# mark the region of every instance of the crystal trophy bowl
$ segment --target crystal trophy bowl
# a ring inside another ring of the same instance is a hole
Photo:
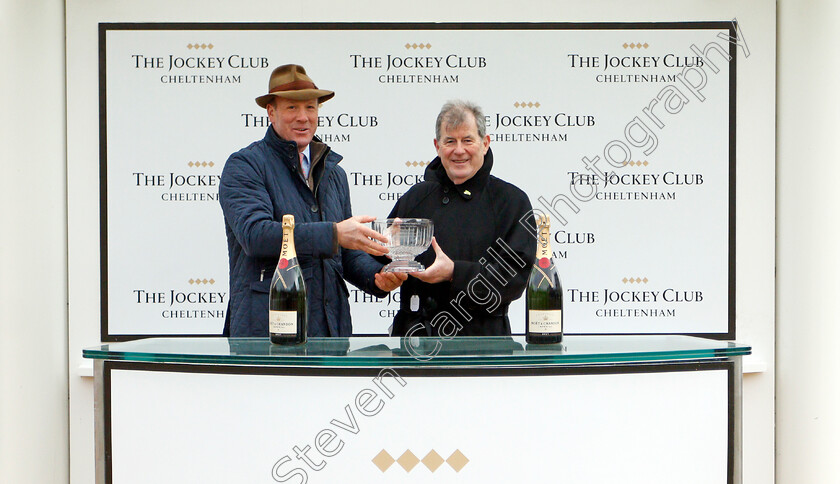
[[[419,272],[425,270],[424,266],[413,259],[430,247],[434,229],[433,222],[428,219],[406,218],[393,218],[391,219],[382,219],[372,222],[372,229],[388,238],[388,243],[381,243],[389,249],[388,255],[393,261],[384,267],[384,272]]]

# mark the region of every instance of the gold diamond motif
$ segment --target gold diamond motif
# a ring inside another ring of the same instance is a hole
[[[529,108],[533,107],[533,103],[531,102],[529,102],[528,105]]]
[[[406,472],[410,472],[420,461],[410,450],[406,450],[396,461],[398,464],[406,470]]]
[[[628,280],[626,277],[622,279],[622,282],[626,284],[628,281]]]
[[[434,473],[444,462],[444,460],[435,450],[431,450],[421,461],[430,471]]]
[[[629,43],[629,48],[633,49],[634,47],[635,49],[635,44],[631,43],[630,45]]]
[[[406,49],[410,49],[411,47],[411,46],[408,42],[405,46]]]
[[[212,277],[209,281],[209,282],[211,285],[216,283],[215,282],[215,281]]]
[[[395,461],[384,449],[379,453],[372,459],[372,463],[377,467],[384,473]]]
[[[461,451],[456,449],[450,456],[446,461],[456,472],[460,472],[460,470],[470,461]]]
[[[637,277],[636,279],[636,283],[640,283],[641,281],[641,279]]]
[[[202,283],[206,285],[208,282],[208,281],[206,278],[202,280]]]
[[[413,45],[412,43],[412,48],[415,49],[417,49],[418,46],[415,42]]]
[[[649,46],[649,45],[647,42],[643,44],[643,47],[647,49]]]
[[[201,47],[202,49],[206,49],[207,45],[203,43],[202,42]]]
[[[648,283],[648,279],[646,277],[641,280],[645,283]]]
[[[515,108],[519,108],[520,104],[519,106],[519,102],[515,102],[514,105]]]
[[[215,46],[211,43],[207,45],[209,46],[208,47],[209,49],[213,49],[214,47]]]
[[[538,108],[540,107],[540,103],[539,102],[535,102],[534,105],[537,109]]]
[[[637,43],[636,46],[637,48],[641,48],[642,46],[642,44],[641,43]]]
[[[193,47],[193,43],[192,45],[191,43],[187,45],[188,50],[189,49],[192,49]]]
[[[649,164],[648,161],[645,160],[643,163],[644,166],[647,166]]]
[[[188,161],[188,166],[192,167],[194,165],[192,161],[190,161],[189,163]]]
[[[623,44],[623,48],[627,49],[628,48],[628,44],[626,42]]]
[[[425,45],[423,44],[419,44],[419,47],[421,50],[425,48]]]
[[[211,167],[215,166],[214,165],[214,161],[213,163],[212,161],[207,164]]]
[[[189,279],[188,283],[192,285],[193,283],[194,285],[194,279]]]

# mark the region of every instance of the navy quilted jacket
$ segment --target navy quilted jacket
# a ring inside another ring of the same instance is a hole
[[[297,144],[281,139],[270,126],[264,138],[231,155],[223,170],[219,191],[221,205],[224,215],[229,254],[230,294],[227,318],[231,337],[268,336],[268,295],[270,282],[278,260],[282,238],[282,216],[291,213],[295,218],[295,246],[307,289],[309,314],[308,336],[351,336],[352,330],[348,294],[345,278],[360,289],[380,297],[385,296],[374,286],[374,275],[383,265],[364,252],[339,248],[335,235],[335,223],[352,216],[346,173],[338,165],[342,157],[315,138],[310,145],[313,170],[314,189],[310,190],[298,169]]]

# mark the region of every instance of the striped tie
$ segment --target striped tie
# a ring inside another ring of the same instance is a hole
[[[309,169],[309,165],[303,152],[300,152],[299,154],[301,170],[304,176],[304,178],[308,179]]]

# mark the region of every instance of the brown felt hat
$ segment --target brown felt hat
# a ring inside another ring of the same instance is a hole
[[[269,93],[256,98],[256,103],[263,108],[272,101],[274,97],[280,97],[299,101],[317,99],[320,104],[330,99],[335,95],[333,91],[324,90],[318,89],[310,77],[308,77],[305,70],[302,66],[293,64],[287,64],[276,68],[272,71],[269,82]]]

